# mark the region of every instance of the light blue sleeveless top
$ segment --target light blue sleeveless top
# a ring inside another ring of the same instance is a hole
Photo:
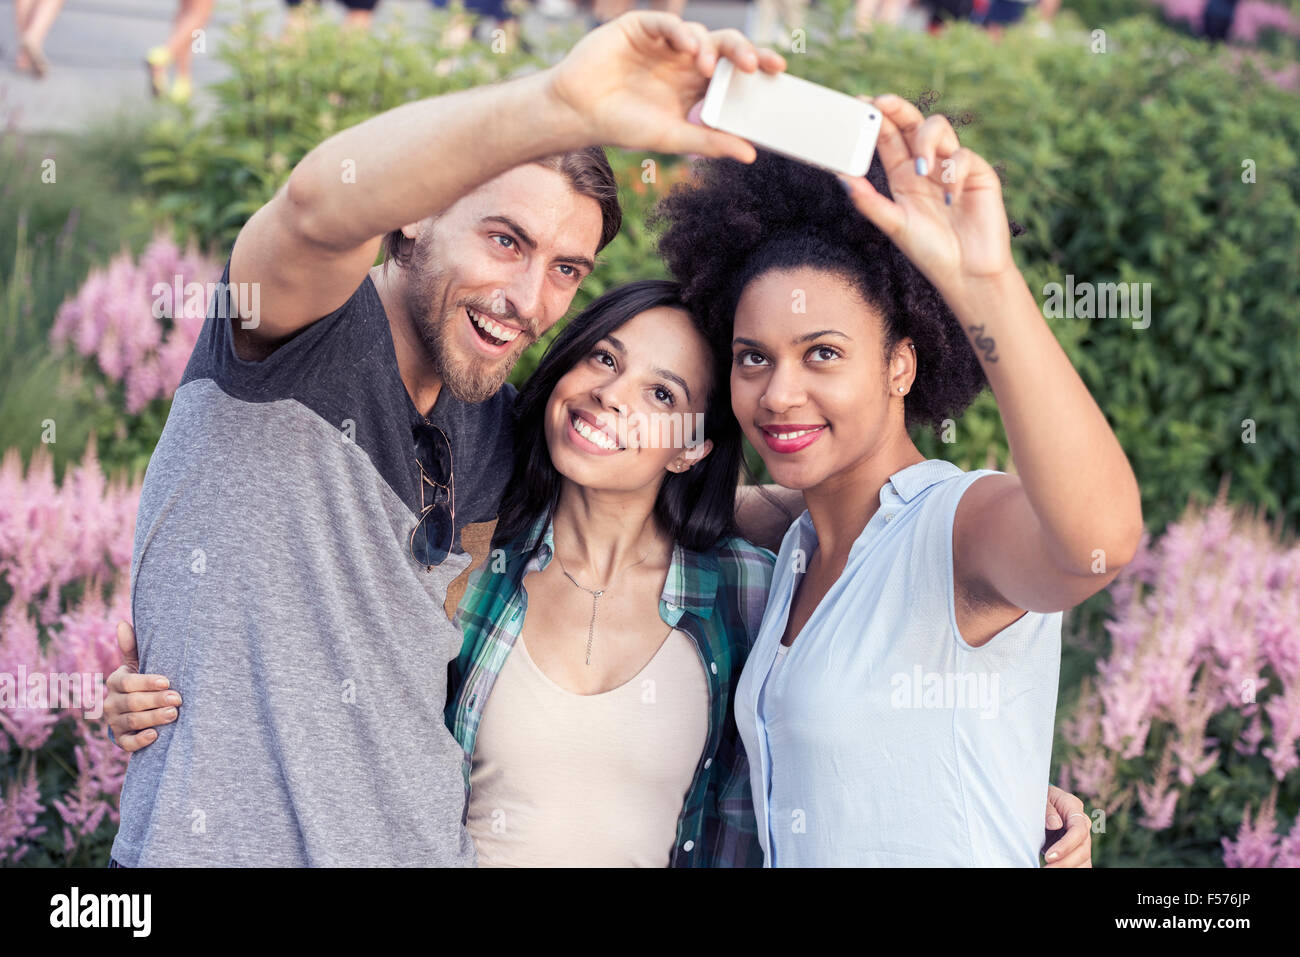
[[[740,679],[735,702],[737,724],[750,762],[753,797],[766,866],[1036,866],[1044,835],[1044,817],[1058,684],[1062,613],[1028,613],[977,649],[959,637],[955,617],[951,535],[957,503],[967,487],[993,470],[965,471],[934,458],[896,472],[881,489],[879,509],[854,544],[844,570],[786,653],[778,653],[797,579],[817,547],[817,535],[806,511],[784,537],[761,630]]]

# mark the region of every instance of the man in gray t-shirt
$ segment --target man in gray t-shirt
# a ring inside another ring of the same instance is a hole
[[[404,105],[332,137],[305,157],[280,191],[241,230],[146,476],[137,524],[132,573],[133,614],[143,672],[166,675],[184,701],[178,719],[159,728],[156,743],[133,731],[118,738],[133,755],[124,785],[113,861],[123,865],[472,865],[473,847],[461,823],[464,795],[458,747],[442,722],[448,664],[461,640],[449,622],[478,542],[484,542],[510,471],[513,389],[502,387],[517,357],[565,314],[580,283],[620,226],[617,190],[600,145],[754,159],[749,143],[685,121],[721,54],[745,69],[783,70],[776,54],[757,52],[736,30],[711,33],[666,14],[637,12],[592,32],[557,66],[515,81]],[[110,678],[110,691],[150,691],[149,679],[124,667]],[[159,691],[149,703],[156,710],[169,704]]]

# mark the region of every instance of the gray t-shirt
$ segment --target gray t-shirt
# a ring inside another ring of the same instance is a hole
[[[128,763],[113,857],[125,866],[249,865],[404,866],[473,865],[474,847],[463,825],[462,752],[443,722],[448,664],[460,650],[461,636],[443,610],[448,586],[471,562],[458,543],[445,562],[427,573],[407,547],[421,504],[412,428],[420,418],[399,376],[390,328],[376,289],[368,276],[345,306],[302,331],[261,362],[242,361],[234,352],[232,320],[219,320],[215,297],[145,477],[134,541],[132,603],[142,672],[166,674],[184,701],[179,718]],[[484,404],[462,404],[445,389],[428,417],[452,442],[457,528],[493,519],[511,470],[514,390],[508,386]]]

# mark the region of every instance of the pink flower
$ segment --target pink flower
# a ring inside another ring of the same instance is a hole
[[[64,823],[64,851],[71,852],[79,838],[92,834],[106,817],[114,821],[119,819],[115,805],[125,776],[127,755],[109,741],[102,727],[96,723],[80,721],[81,742],[74,750],[78,772],[76,783],[68,793],[52,802]]]
[[[1300,818],[1292,822],[1288,835],[1279,843],[1277,856],[1273,863],[1273,867],[1286,868],[1295,868],[1300,867],[1300,825]]]
[[[137,265],[125,251],[112,258],[106,268],[92,271],[78,293],[59,308],[51,333],[51,343],[57,347],[71,344],[80,356],[94,356],[101,371],[109,380],[126,383],[128,412],[137,412],[156,397],[169,398],[174,392],[206,315],[206,296],[200,297],[203,305],[192,304],[185,290],[190,283],[206,284],[220,279],[222,265],[189,249],[182,255],[169,237],[159,233],[141,255]]]
[[[1269,767],[1277,781],[1292,780],[1300,767],[1300,547],[1285,542],[1261,519],[1220,503],[1188,512],[1154,541],[1145,538],[1136,558],[1112,583],[1112,614],[1106,624],[1110,650],[1096,662],[1096,680],[1082,685],[1075,714],[1061,726],[1069,750],[1062,769],[1079,793],[1101,804],[1132,794],[1142,811],[1139,824],[1155,831],[1174,826],[1176,805],[1232,754]],[[1236,840],[1223,840],[1226,861],[1253,866],[1279,855],[1270,805],[1265,805],[1253,825],[1248,818]],[[1235,712],[1247,722],[1237,741],[1216,741],[1209,730],[1222,715]],[[1153,742],[1164,742],[1154,778],[1145,771],[1156,759]],[[1287,846],[1289,855],[1300,843],[1299,836]]]
[[[1296,18],[1286,7],[1257,0],[1241,0],[1236,9],[1229,36],[1233,40],[1252,45],[1257,43],[1262,32],[1267,29],[1274,29],[1281,33],[1293,36],[1300,35],[1300,19]]]
[[[20,749],[37,751],[46,743],[58,719],[57,714],[43,708],[29,706],[27,675],[47,673],[48,664],[41,650],[36,626],[22,605],[11,600],[0,613],[0,674],[13,682],[14,702],[4,701],[0,709],[0,725]]]
[[[1262,753],[1269,760],[1276,778],[1281,781],[1300,764],[1300,757],[1297,753],[1297,741],[1300,737],[1300,682],[1296,682],[1284,694],[1273,696],[1264,704],[1264,710],[1269,719],[1275,744],[1264,748]]]
[[[25,775],[16,776],[8,782],[0,802],[0,863],[19,861],[30,849],[32,842],[46,832],[46,827],[36,825],[37,818],[45,809],[40,800],[40,793],[34,764],[29,764]]]
[[[1276,821],[1276,802],[1277,794],[1275,790],[1261,805],[1256,821],[1252,824],[1249,804],[1245,809],[1242,823],[1234,842],[1226,838],[1222,839],[1225,866],[1241,868],[1266,868],[1272,866],[1278,853],[1277,838],[1274,832]]]

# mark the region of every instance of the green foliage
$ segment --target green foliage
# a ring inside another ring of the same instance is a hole
[[[139,134],[137,124],[121,119],[77,137],[55,136],[31,138],[16,134],[0,140],[0,315],[0,449],[16,447],[27,453],[40,445],[45,420],[55,421],[57,441],[48,446],[59,474],[71,462],[79,461],[90,435],[99,434],[102,460],[109,469],[140,462],[139,449],[119,455],[118,437],[126,435],[134,423],[123,422],[120,403],[105,402],[109,395],[85,374],[89,366],[78,358],[53,355],[48,336],[59,305],[76,291],[92,267],[100,265],[123,247],[138,251],[150,232],[149,214],[138,182],[132,183],[129,157]],[[135,445],[149,441],[146,434]]]
[[[1151,283],[1151,326],[1140,330],[1124,319],[1048,319],[1059,339],[1109,418],[1141,477],[1147,521],[1158,529],[1192,496],[1207,501],[1230,474],[1233,499],[1256,501],[1294,521],[1300,506],[1300,424],[1285,412],[1297,397],[1300,356],[1289,308],[1300,288],[1293,243],[1299,209],[1293,143],[1299,139],[1297,100],[1199,41],[1177,36],[1148,19],[1116,20],[1123,8],[1086,15],[1107,24],[1107,52],[1091,53],[1089,35],[1071,30],[1069,14],[1053,39],[1012,28],[996,43],[983,31],[962,24],[937,37],[882,29],[865,38],[812,27],[808,53],[790,55],[791,72],[850,92],[940,93],[937,109],[974,120],[962,130],[964,141],[1004,169],[1008,209],[1028,231],[1014,243],[1018,260],[1036,295],[1051,281]],[[141,158],[163,214],[224,253],[245,219],[274,193],[298,159],[329,134],[402,102],[495,81],[543,64],[540,56],[493,52],[473,42],[451,54],[436,38],[349,34],[317,25],[289,46],[263,35],[256,15],[235,27],[223,55],[233,72],[215,91],[220,105],[210,122],[180,110],[156,125]],[[626,206],[625,226],[574,303],[575,312],[612,284],[664,273],[643,225],[646,210],[683,168],[676,158],[656,157],[656,182],[643,182],[641,157],[610,151]],[[922,451],[968,467],[1009,467],[1006,439],[992,396],[985,394],[956,425],[954,443],[926,433],[915,436]],[[544,342],[525,355],[513,378],[518,383],[534,368]],[[1242,161],[1256,163],[1257,183],[1242,183]],[[1256,444],[1241,441],[1245,419],[1256,422]]]
[[[298,36],[283,41],[267,31],[264,13],[252,12],[233,24],[219,54],[232,73],[211,89],[218,106],[210,120],[203,120],[192,106],[168,112],[151,131],[141,157],[145,180],[155,191],[161,213],[175,222],[182,233],[228,252],[242,224],[276,192],[303,155],[334,133],[404,103],[499,81],[540,63],[537,57],[515,49],[497,53],[474,40],[453,51],[437,37],[451,14],[436,15],[431,36],[410,35],[399,21],[372,32],[339,30],[321,14],[307,13],[308,24]]]
[[[1121,20],[1133,17],[1144,17],[1155,19],[1161,17],[1160,10],[1149,0],[1062,0],[1062,9],[1074,13],[1088,30],[1100,28],[1108,29],[1114,24]]]
[[[1110,421],[1140,478],[1147,525],[1157,529],[1178,514],[1190,497],[1209,502],[1224,476],[1231,476],[1230,500],[1260,503],[1293,524],[1300,513],[1300,422],[1293,412],[1300,398],[1300,344],[1294,310],[1300,287],[1295,240],[1300,226],[1300,187],[1294,143],[1300,142],[1300,96],[1275,88],[1248,64],[1234,68],[1231,54],[1138,19],[1109,26],[1106,53],[1092,53],[1087,34],[1066,32],[1046,41],[1025,28],[1008,30],[999,44],[975,27],[954,26],[941,38],[882,30],[869,37],[826,37],[803,56],[790,56],[791,72],[849,92],[941,93],[935,108],[971,122],[961,130],[963,142],[1003,169],[1008,214],[1027,229],[1013,244],[1017,260],[1041,304],[1047,282],[1150,283],[1150,327],[1136,330],[1127,318],[1047,320]],[[918,436],[922,451],[968,465],[994,460],[1003,468],[1009,460],[1005,434],[990,396],[984,396],[958,421],[954,444]],[[1257,442],[1243,442],[1243,420],[1254,420]],[[1254,163],[1256,183],[1242,182],[1247,159]]]

